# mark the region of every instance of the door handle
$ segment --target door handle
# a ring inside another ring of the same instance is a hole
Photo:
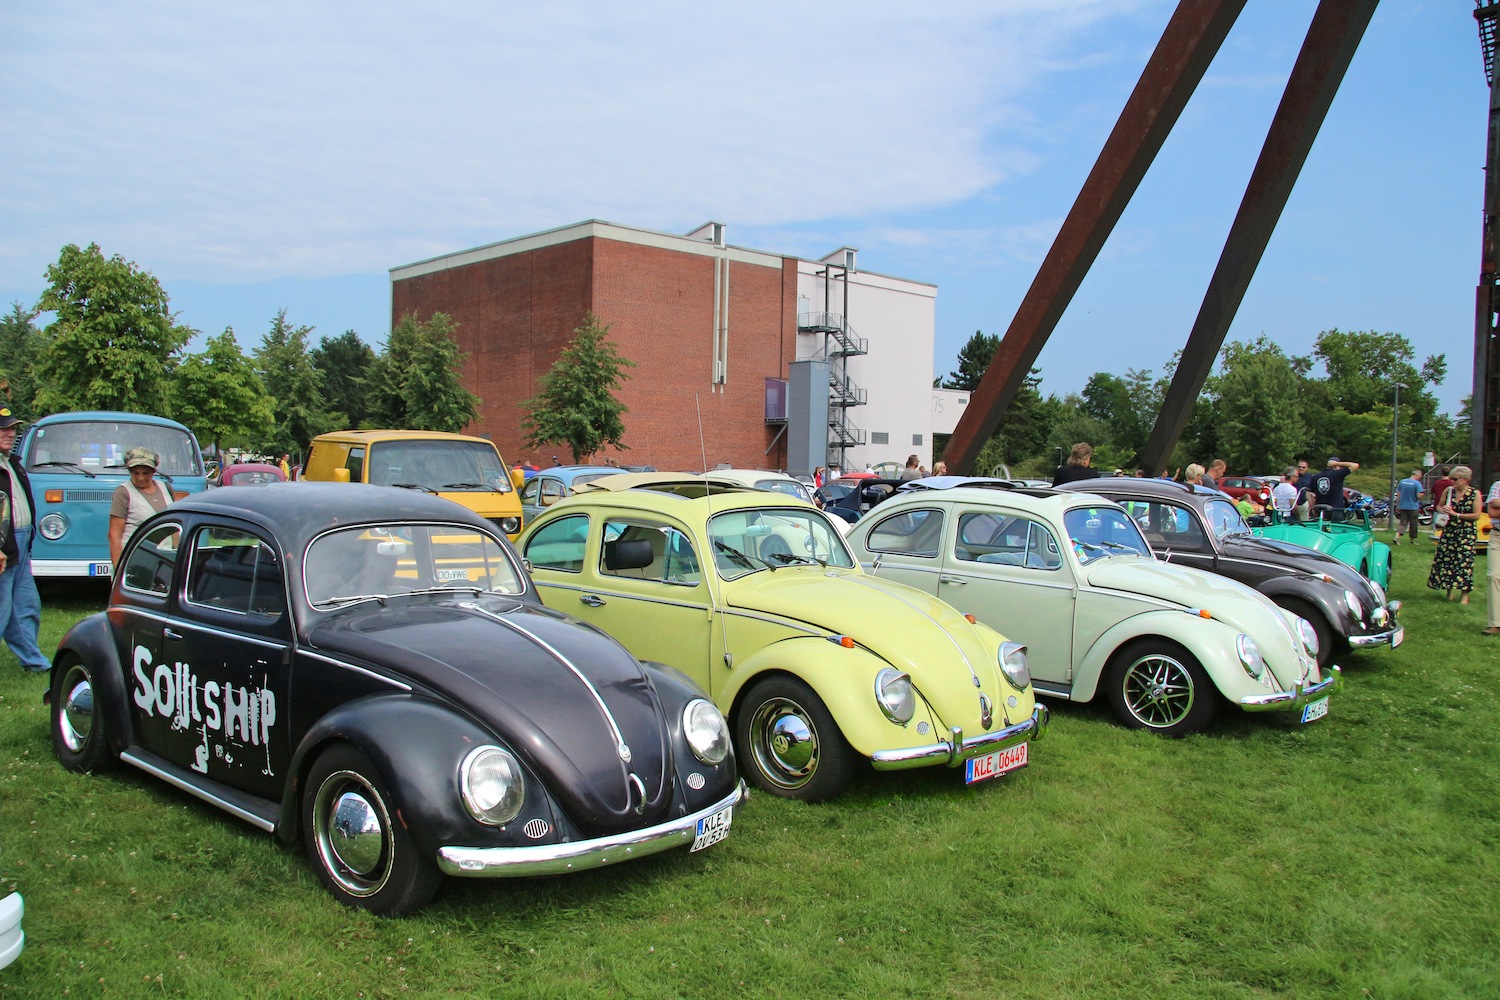
[[[940,583],[960,585],[966,585],[967,581],[961,578],[944,574],[940,576]]]
[[[171,640],[180,640],[184,637],[169,627],[164,627],[162,634],[164,639]]]
[[[596,595],[590,594],[586,594],[580,597],[581,603],[596,608],[606,605],[606,601],[602,598]]]

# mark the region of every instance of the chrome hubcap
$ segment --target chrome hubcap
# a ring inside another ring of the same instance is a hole
[[[1188,716],[1195,702],[1195,692],[1190,673],[1181,662],[1169,656],[1154,654],[1139,659],[1130,664],[1124,674],[1124,698],[1131,714],[1144,725],[1151,728],[1167,728],[1179,723]]]
[[[752,751],[760,770],[772,783],[785,788],[795,788],[805,784],[816,771],[818,760],[817,734],[806,712],[798,704],[777,697],[758,706],[751,721]]]
[[[68,672],[61,690],[66,692],[59,716],[60,737],[70,752],[77,753],[84,748],[92,731],[94,708],[94,698],[90,679],[86,670],[75,665]]]
[[[389,821],[382,802],[361,776],[353,772],[341,771],[329,776],[320,787],[314,809],[318,850],[325,867],[342,888],[353,895],[364,896],[378,891],[388,878],[391,864],[388,835]]]

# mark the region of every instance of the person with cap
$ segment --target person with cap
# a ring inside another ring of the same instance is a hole
[[[0,408],[0,636],[25,670],[36,673],[49,671],[50,662],[37,646],[42,604],[32,572],[30,556],[34,511],[29,480],[21,463],[14,455],[18,424],[24,422],[8,408]]]
[[[1348,475],[1360,467],[1359,463],[1350,461],[1342,461],[1337,457],[1330,457],[1325,469],[1311,476],[1308,487],[1314,507],[1323,506],[1330,508],[1329,520],[1337,520],[1342,518],[1345,507],[1344,482]]]
[[[135,447],[126,451],[125,462],[131,479],[116,488],[112,498],[109,522],[109,538],[111,561],[117,567],[124,547],[138,525],[155,513],[166,508],[173,501],[164,486],[154,479],[159,462],[159,455],[149,448]]]

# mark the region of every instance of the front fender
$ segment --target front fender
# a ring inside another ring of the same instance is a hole
[[[54,673],[67,654],[74,655],[93,668],[93,685],[97,711],[102,705],[108,744],[112,755],[117,756],[135,742],[129,709],[129,693],[126,686],[126,675],[120,660],[111,625],[106,613],[100,612],[86,618],[72,626],[59,644],[53,660]]]
[[[313,724],[295,750],[276,834],[284,841],[295,840],[300,830],[302,793],[308,771],[322,749],[335,742],[347,742],[362,751],[379,771],[397,811],[423,853],[432,858],[443,844],[461,842],[476,825],[463,807],[458,786],[458,768],[464,756],[477,745],[498,743],[495,737],[472,720],[426,698],[404,692],[375,695],[341,705]]]
[[[1343,597],[1344,588],[1336,582],[1330,583],[1299,576],[1288,575],[1270,579],[1258,588],[1261,594],[1270,599],[1279,606],[1283,604],[1282,599],[1292,599],[1308,604],[1321,614],[1334,634],[1346,637],[1350,631],[1349,613]]]
[[[931,714],[919,698],[917,716],[904,727],[888,720],[876,705],[873,681],[880,670],[890,664],[864,647],[846,648],[823,638],[801,636],[770,643],[737,665],[729,676],[724,703],[731,705],[730,718],[738,717],[745,691],[763,676],[779,673],[796,677],[811,687],[832,715],[844,737],[857,752],[868,758],[876,752],[929,740],[917,736],[915,723]]]
[[[1186,611],[1161,609],[1142,613],[1119,622],[1104,632],[1082,658],[1073,681],[1072,701],[1090,701],[1096,695],[1101,677],[1115,652],[1125,644],[1138,638],[1155,637],[1168,639],[1182,646],[1195,657],[1221,692],[1236,700],[1242,692],[1265,690],[1246,673],[1239,661],[1234,642],[1239,630],[1215,619],[1205,618]]]

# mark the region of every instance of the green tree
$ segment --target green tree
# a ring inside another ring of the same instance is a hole
[[[1429,386],[1441,384],[1447,373],[1446,355],[1430,355],[1418,367],[1410,341],[1398,334],[1369,331],[1342,331],[1335,329],[1319,333],[1313,353],[1322,364],[1327,376],[1326,380],[1336,406],[1350,414],[1368,414],[1385,407],[1388,411],[1393,402],[1396,382],[1406,385],[1400,390],[1403,421],[1429,427],[1437,411],[1437,402]]]
[[[318,347],[310,352],[314,366],[320,373],[326,401],[330,409],[343,417],[342,424],[350,429],[363,426],[369,417],[366,379],[376,358],[374,350],[360,338],[354,330],[349,330],[336,338],[321,337]]]
[[[242,352],[230,327],[221,334],[208,340],[202,353],[188,355],[177,368],[173,416],[194,430],[200,441],[212,441],[218,455],[224,446],[258,446],[271,436],[275,419],[275,404],[251,362]]]
[[[610,328],[590,312],[585,316],[583,325],[575,329],[572,341],[541,380],[541,393],[522,404],[532,415],[521,424],[530,431],[527,446],[536,447],[555,442],[569,445],[575,463],[584,461],[607,443],[623,448],[625,406],[614,396],[617,389],[629,375],[624,371],[636,364],[622,356],[607,339]]]
[[[440,311],[421,323],[412,315],[405,315],[392,331],[383,353],[372,362],[366,379],[371,417],[382,427],[398,429],[417,429],[457,433],[477,420],[479,398],[462,385],[458,373],[464,358],[453,337],[454,323]]]
[[[976,331],[958,352],[958,369],[950,373],[942,384],[943,388],[971,391],[977,388],[1001,343],[1001,336]]]
[[[56,313],[56,319],[45,328],[46,345],[34,368],[39,382],[35,403],[40,412],[87,409],[117,409],[161,414],[167,412],[173,367],[195,331],[175,323],[169,309],[167,296],[154,276],[117,255],[106,259],[96,243],[83,250],[71,243],[63,248],[58,261],[47,269],[48,284],[35,309]]]
[[[323,397],[321,377],[308,352],[308,337],[313,328],[305,326],[294,327],[287,323],[285,309],[279,311],[253,358],[256,371],[274,402],[274,424],[266,440],[267,450],[278,454],[288,453],[301,457],[304,446],[316,435],[334,429],[333,416],[321,404]]]
[[[33,322],[34,314],[26,310],[18,303],[13,303],[12,312],[0,319],[0,405],[7,405],[16,415],[29,422],[41,415],[34,407],[37,385],[35,366],[45,345],[45,340]]]
[[[1304,381],[1279,347],[1263,336],[1251,343],[1232,342],[1221,353],[1222,370],[1214,381],[1214,411],[1219,443],[1214,456],[1223,458],[1234,472],[1247,474],[1279,472],[1308,445],[1308,431],[1303,417]]]

